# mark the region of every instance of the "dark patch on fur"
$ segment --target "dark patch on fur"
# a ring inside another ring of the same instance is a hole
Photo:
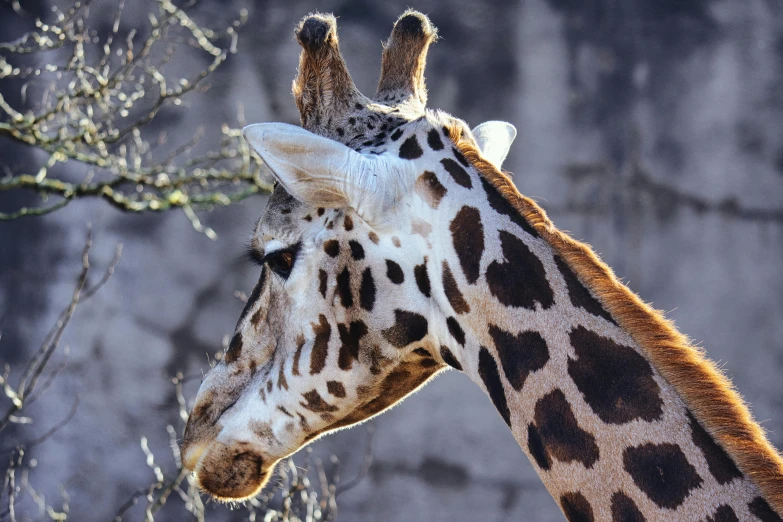
[[[621,424],[640,418],[646,421],[652,421],[661,418],[663,402],[660,396],[660,388],[653,378],[653,371],[648,361],[632,348],[618,344],[580,326],[570,331],[570,341],[578,358],[568,360],[568,372],[592,410],[606,423]]]
[[[710,472],[721,485],[731,482],[733,479],[742,477],[742,474],[730,457],[722,447],[716,443],[712,436],[705,430],[695,418],[690,411],[687,412],[692,433],[692,439],[694,443],[702,452],[707,462]]]
[[[611,498],[611,502],[612,522],[646,522],[646,519],[643,515],[634,501],[624,493],[621,491],[616,491]]]
[[[256,328],[258,328],[262,320],[265,315],[263,307],[259,307],[256,311],[251,317],[250,321],[252,325]]]
[[[393,283],[398,285],[404,283],[404,274],[400,265],[394,261],[386,259],[387,272],[387,276],[389,280]]]
[[[344,385],[338,381],[327,381],[327,388],[328,392],[336,397],[341,398],[346,397],[346,393]]]
[[[319,269],[319,291],[324,299],[326,296],[327,286],[328,280],[328,276],[327,272],[322,269]]]
[[[409,138],[404,141],[400,147],[399,157],[403,159],[407,159],[411,160],[416,159],[422,156],[423,152],[419,144],[415,135],[411,135]]]
[[[362,279],[360,287],[360,304],[362,308],[368,311],[372,311],[374,305],[376,294],[376,288],[370,267],[367,267],[362,274]]]
[[[555,389],[537,401],[535,406],[534,421],[545,452],[550,457],[562,462],[580,461],[586,468],[591,468],[599,458],[599,449],[592,434],[581,429],[569,403],[561,389]]]
[[[569,296],[572,304],[577,307],[581,307],[591,314],[602,317],[614,324],[617,324],[610,315],[599,302],[579,280],[572,270],[559,256],[555,255],[554,259],[557,266],[563,276],[566,283]]]
[[[465,335],[464,331],[457,320],[453,317],[449,317],[447,320],[447,325],[449,332],[452,336],[460,345],[464,346],[466,341]]]
[[[447,189],[440,182],[436,175],[430,171],[424,171],[421,176],[417,179],[416,186],[424,199],[432,208],[437,209],[441,200],[447,193]]]
[[[549,470],[552,463],[550,456],[547,452],[540,434],[534,424],[530,423],[528,426],[528,450],[538,466],[544,470]]]
[[[729,505],[723,504],[718,507],[713,515],[707,517],[706,522],[739,522],[735,512]]]
[[[377,245],[379,242],[379,238],[377,234],[375,232],[371,231],[370,231],[368,235],[368,237],[373,243]]]
[[[350,272],[347,266],[336,277],[338,294],[343,307],[348,308],[353,307],[353,299],[350,280]]]
[[[241,356],[243,345],[243,341],[241,332],[236,332],[231,340],[228,348],[224,355],[224,360],[226,364],[230,364],[235,362]]]
[[[442,150],[444,146],[439,133],[437,129],[431,129],[428,133],[427,140],[428,144],[432,149],[437,151]]]
[[[440,348],[440,353],[441,357],[446,364],[459,371],[463,371],[462,366],[447,346],[442,345]]]
[[[484,250],[484,233],[479,210],[469,206],[463,206],[452,221],[450,227],[454,247],[460,262],[462,269],[469,284],[473,284],[478,280],[480,273],[480,263]]]
[[[339,254],[340,248],[339,241],[333,239],[327,240],[324,244],[324,251],[331,257],[336,258]]]
[[[656,444],[648,443],[639,446],[626,448],[623,453],[623,462],[625,470],[629,473],[638,487],[658,506],[667,509],[675,509],[680,506],[691,490],[700,486],[703,482],[678,445],[669,443]]]
[[[453,160],[449,158],[443,158],[441,163],[445,169],[451,176],[458,185],[470,189],[472,188],[472,182],[470,177],[466,170]]]
[[[328,352],[328,345],[331,333],[331,327],[324,315],[320,313],[319,318],[319,324],[311,323],[311,326],[315,335],[314,343],[311,351],[310,362],[310,374],[318,374],[323,370]]]
[[[772,509],[765,499],[759,496],[752,500],[748,505],[748,507],[751,513],[763,522],[783,522],[783,519],[776,513]]]
[[[285,375],[285,363],[284,359],[281,363],[279,370],[278,377],[277,385],[278,389],[283,389],[288,390],[288,386],[287,381]]]
[[[481,176],[480,177],[481,182],[488,199],[489,204],[497,213],[509,217],[511,221],[520,227],[526,232],[534,237],[538,237],[538,234],[532,226],[524,219],[520,213],[511,206],[508,202],[497,190],[494,186]]]
[[[362,357],[366,360],[366,364],[369,365],[370,372],[374,375],[378,375],[386,365],[389,359],[383,355],[380,345],[375,344],[368,346],[362,351]]]
[[[431,288],[430,281],[428,276],[426,263],[423,263],[414,267],[414,275],[417,286],[421,293],[427,298],[431,297]]]
[[[402,348],[411,344],[419,341],[426,336],[428,324],[426,318],[421,315],[413,312],[397,309],[395,311],[395,324],[389,328],[382,331],[383,336],[389,343],[398,348]]]
[[[511,428],[510,414],[505,395],[498,371],[496,362],[486,347],[481,347],[479,355],[479,374],[494,405],[507,425]]]
[[[392,133],[390,137],[392,141],[396,141],[402,136],[403,132],[403,130],[401,129],[397,129]]]
[[[350,369],[354,360],[358,361],[359,357],[360,341],[368,332],[366,324],[360,320],[351,322],[350,326],[338,322],[338,331],[341,342],[341,346],[338,357],[338,364],[341,369],[346,370]]]
[[[358,241],[354,240],[350,240],[349,245],[351,252],[352,258],[357,261],[364,259],[365,255],[364,249],[362,245]]]
[[[241,323],[259,298],[264,286],[267,275],[267,268],[265,264],[262,268],[258,281],[247,301],[244,306],[237,324]]]
[[[414,349],[413,352],[422,357],[431,358],[432,356],[425,348],[421,347]]]
[[[293,360],[292,373],[295,377],[300,375],[299,368],[299,364],[302,352],[305,342],[304,336],[300,334],[297,338],[296,343],[297,345]]]
[[[486,276],[490,291],[501,303],[507,306],[520,307],[535,310],[537,302],[544,310],[554,305],[554,294],[546,278],[544,266],[538,257],[534,255],[521,239],[508,232],[501,230],[499,234],[505,262],[492,261],[487,269]]]
[[[302,397],[308,402],[304,403],[299,403],[308,410],[318,413],[329,412],[334,412],[338,410],[338,408],[327,403],[315,389],[314,389],[302,394]]]
[[[586,498],[579,492],[568,492],[560,497],[560,505],[568,522],[594,522],[594,517],[592,507]]]
[[[509,382],[516,391],[521,390],[529,374],[542,368],[548,362],[550,357],[547,345],[540,333],[533,331],[526,331],[515,335],[505,331],[495,325],[489,324],[489,333],[492,338],[499,356],[504,373]]]
[[[469,167],[471,165],[468,161],[456,148],[452,147],[452,152],[457,160],[465,167]],[[446,135],[449,136],[448,132]]]
[[[457,314],[462,314],[470,311],[470,307],[462,294],[446,260],[444,260],[442,264],[442,283],[444,288],[444,292],[451,306]]]
[[[352,230],[354,226],[352,218],[348,215],[347,214],[344,218],[344,227],[346,231],[350,231]]]

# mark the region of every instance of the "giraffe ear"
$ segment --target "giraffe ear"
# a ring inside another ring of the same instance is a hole
[[[503,162],[507,156],[510,149],[511,145],[517,134],[515,127],[509,123],[501,121],[488,121],[479,125],[472,130],[474,136],[484,157],[492,162],[496,167],[501,168]]]
[[[392,207],[407,191],[414,176],[410,162],[386,155],[365,156],[341,143],[315,134],[300,127],[283,123],[264,123],[249,125],[243,129],[244,138],[270,168],[275,176],[288,193],[297,199],[312,206],[329,208],[352,207],[367,221],[374,222]]]

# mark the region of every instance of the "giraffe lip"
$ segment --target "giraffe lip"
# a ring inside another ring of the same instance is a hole
[[[212,442],[203,443],[205,442],[194,442],[187,446],[182,453],[182,464],[184,468],[192,472],[196,472],[201,461],[208,452],[207,452]]]

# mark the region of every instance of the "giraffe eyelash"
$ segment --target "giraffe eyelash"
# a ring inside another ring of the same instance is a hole
[[[263,266],[265,262],[265,256],[260,252],[256,249],[249,245],[245,249],[245,258],[252,263],[259,266]]]

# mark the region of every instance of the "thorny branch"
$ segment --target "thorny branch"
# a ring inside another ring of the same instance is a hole
[[[147,0],[148,25],[125,30],[121,23],[126,0],[118,0],[111,28],[105,37],[90,26],[90,10],[95,0],[79,0],[65,13],[53,7],[53,21],[36,20],[36,29],[11,42],[0,43],[0,80],[22,80],[20,105],[16,108],[0,94],[0,137],[45,153],[45,158],[36,173],[7,172],[0,180],[0,191],[31,191],[41,196],[41,204],[0,213],[0,221],[52,213],[81,198],[98,198],[123,211],[140,212],[182,209],[195,228],[214,238],[214,232],[202,226],[194,211],[232,204],[271,188],[263,166],[242,139],[240,129],[223,124],[218,145],[200,147],[204,129],[198,129],[191,140],[164,150],[168,139],[164,130],[153,137],[148,125],[166,108],[181,105],[188,95],[203,91],[205,80],[236,51],[238,30],[248,16],[244,9],[222,32],[200,27],[188,14],[195,1],[178,8],[171,0]],[[166,71],[185,47],[210,58],[209,65],[190,74],[166,75]],[[240,107],[239,124],[244,124]],[[134,1],[133,10],[141,7]]]

